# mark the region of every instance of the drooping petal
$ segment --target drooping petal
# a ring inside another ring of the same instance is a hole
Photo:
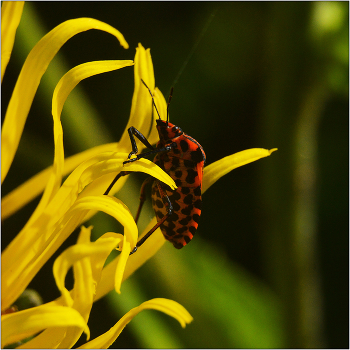
[[[139,250],[134,254],[130,256],[128,260],[128,264],[126,265],[122,281],[126,280],[130,276],[159,250],[163,245],[166,241],[159,227],[145,242]],[[104,296],[111,291],[114,287],[113,281],[115,272],[117,267],[119,263],[120,256],[118,256],[106,266],[104,268],[102,272],[101,281],[97,288],[96,295],[94,301],[98,300]],[[142,235],[140,235],[139,239],[143,237],[146,234],[154,227],[157,222],[155,216],[147,226]]]
[[[9,314],[1,317],[1,338],[2,348],[6,345],[19,341],[36,333],[50,327],[57,327],[76,326],[82,328],[89,338],[89,330],[87,324],[79,313],[75,310],[71,308],[62,306],[56,306],[40,305],[40,306]]]
[[[128,45],[120,32],[114,28],[100,21],[89,18],[78,18],[61,23],[42,38],[35,46],[29,54],[23,66],[12,95],[5,117],[2,130],[1,151],[1,183],[6,176],[16,152],[26,119],[41,78],[46,71],[47,67],[62,45],[73,36],[81,32],[92,29],[97,29],[108,32],[116,37],[124,48],[128,48]]]
[[[1,8],[1,82],[2,82],[5,71],[11,55],[15,39],[15,35],[23,12],[24,1],[3,1]]]
[[[75,86],[81,81],[89,77],[99,74],[123,68],[124,67],[131,66],[134,64],[132,60],[110,60],[108,61],[97,61],[89,62],[79,65],[75,67],[69,71],[61,78],[56,87],[53,95],[52,104],[52,115],[59,120],[63,106],[68,96]]]
[[[194,319],[192,317],[188,312],[183,306],[172,300],[165,299],[161,298],[156,298],[150,300],[143,303],[139,306],[132,309],[119,320],[110,330],[98,337],[78,348],[85,349],[104,349],[109,347],[118,337],[121,332],[130,321],[139,313],[144,310],[151,309],[160,311],[167,314],[172,317],[178,320],[183,328]]]
[[[276,148],[270,150],[259,148],[254,148],[252,149],[245,150],[223,158],[205,167],[204,171],[202,189],[202,193],[203,193],[220,178],[225,175],[232,170],[236,168],[247,164],[268,156],[273,152],[277,150]]]
[[[66,249],[55,261],[53,268],[53,272],[56,283],[58,288],[61,292],[67,306],[72,307],[74,302],[73,298],[71,297],[69,292],[65,286],[65,279],[69,269],[78,261],[93,255],[100,255],[104,256],[103,263],[112,250],[117,247],[121,240],[121,238],[110,237],[101,239],[95,242],[88,242],[84,243],[76,244]]]
[[[100,280],[101,271],[109,254],[123,239],[122,235],[110,232],[104,235],[94,242],[79,240],[77,244],[66,249],[56,260],[53,268],[55,280],[64,300],[66,304],[80,312],[87,322],[93,302],[93,297],[95,293],[95,289]],[[65,333],[60,344],[60,348],[71,348],[79,338],[83,330],[76,327],[69,327]],[[66,275],[70,266],[74,266],[74,293],[70,294],[64,285]],[[90,278],[86,280],[86,275],[80,271],[85,266],[91,270]],[[85,293],[89,296],[87,299]],[[124,235],[124,240],[127,238]]]
[[[129,277],[159,250],[166,241],[159,227],[145,242],[139,250],[128,258],[122,278],[122,282]],[[118,270],[121,263],[122,256],[120,255],[103,268],[100,282],[97,287],[96,294],[94,297],[95,302],[104,296],[112,290],[117,288],[114,283],[120,277],[116,276]],[[139,238],[141,238],[150,231],[150,230],[157,222],[155,217],[154,217]],[[52,302],[52,305],[63,305],[63,299],[61,297]],[[74,293],[74,289],[69,292]]]
[[[115,271],[114,284],[114,288],[116,292],[120,294],[120,290],[126,266],[126,264],[128,260],[131,249],[130,242],[126,241],[126,236],[124,236],[123,243],[122,251],[119,257],[117,266],[116,267]]]
[[[75,309],[79,312],[86,322],[88,321],[93,304],[93,299],[95,292],[96,285],[95,284],[97,280],[95,270],[91,262],[92,258],[86,257],[76,262],[73,267],[74,279],[73,307]],[[62,340],[58,347],[63,349],[72,347],[80,337],[83,330],[78,327],[67,327],[65,330],[61,328],[61,336]],[[77,244],[87,244],[90,242],[92,226],[86,228],[82,225]]]
[[[85,258],[78,261],[74,264],[74,277],[75,281],[74,286],[74,293],[72,293],[72,298],[74,299],[73,308],[79,312],[87,323],[93,302],[93,298],[95,291],[93,280],[93,274],[90,259]],[[47,348],[71,348],[75,343],[77,338],[79,338],[83,330],[81,328],[67,325],[67,327],[52,327],[45,330],[18,348],[28,348],[37,349],[46,347]],[[90,243],[91,232],[92,226],[85,228],[84,225],[81,229],[78,239],[78,244]],[[46,304],[52,306],[59,306],[53,302]],[[64,306],[64,302],[60,306]]]
[[[107,248],[102,246],[106,240],[117,239],[120,241],[124,238],[122,235],[111,232],[105,233],[95,242],[91,244],[90,239],[92,226],[87,228],[82,227],[78,240],[77,245],[83,245],[83,250],[86,245],[91,245],[95,243],[100,247],[92,254],[88,254],[75,262],[73,266],[74,276],[74,288],[72,293],[70,293],[70,298],[73,300],[72,307],[80,313],[86,322],[88,321],[94,298],[96,287],[99,283],[102,269],[109,252]],[[58,328],[49,328],[28,342],[22,347],[35,348],[42,348],[46,345],[51,343],[50,338],[56,339],[56,347],[61,348],[72,348],[83,332],[82,328],[71,326]],[[51,302],[50,305],[63,305],[64,303]],[[113,248],[113,243],[109,246]]]

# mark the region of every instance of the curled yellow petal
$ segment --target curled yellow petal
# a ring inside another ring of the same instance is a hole
[[[78,18],[61,23],[42,38],[30,52],[23,66],[12,95],[5,117],[2,130],[1,151],[1,183],[6,176],[16,152],[26,119],[34,97],[42,76],[45,72],[49,64],[63,44],[73,36],[81,32],[92,29],[97,29],[108,32],[116,37],[125,49],[129,46],[120,32],[114,28],[100,21],[89,18]]]
[[[16,31],[20,21],[23,11],[24,1],[3,1],[1,8],[1,82],[2,82],[5,71],[11,55],[14,43]]]
[[[159,250],[166,241],[159,227],[145,242],[137,251],[136,253],[130,256],[126,265],[122,281],[126,280],[130,276]],[[119,263],[120,256],[118,256],[106,266],[104,268],[102,272],[101,279],[101,283],[98,285],[95,298],[94,299],[95,301],[101,298],[111,291],[114,287],[113,281],[116,269]],[[152,227],[154,227],[157,222],[155,216],[147,226],[142,234],[139,239],[149,232]]]
[[[134,63],[130,60],[111,60],[109,61],[98,61],[88,62],[77,66],[72,69],[63,76],[58,83],[56,87],[53,95],[52,104],[52,112],[54,119],[59,117],[61,113],[64,103],[70,93],[77,84],[81,81],[89,77],[99,74],[123,68],[123,67],[132,66]]]
[[[93,253],[95,254],[85,256],[81,259],[76,261],[73,266],[74,276],[74,288],[70,295],[73,301],[72,307],[78,311],[87,323],[93,303],[93,299],[96,289],[96,285],[100,280],[101,271],[105,262],[108,253],[107,249],[101,247]],[[78,327],[62,327],[59,329],[51,328],[44,331],[28,342],[24,344],[27,348],[41,348],[45,345],[49,348],[72,348],[80,337],[83,330]],[[90,239],[92,226],[86,228],[83,226],[79,235],[77,245],[81,245],[91,244]],[[101,236],[96,242],[103,243],[107,239],[122,240],[124,236],[112,232],[108,232]],[[61,305],[65,304],[63,296],[61,297],[62,303],[52,302],[49,305]],[[52,343],[52,339],[55,339],[55,344]]]
[[[104,238],[94,242],[76,244],[66,249],[55,261],[53,267],[53,272],[56,283],[58,288],[62,294],[66,305],[72,307],[73,305],[73,299],[70,295],[69,291],[65,287],[65,280],[68,270],[78,261],[90,256],[95,255],[102,255],[101,263],[102,267],[105,260],[112,250],[120,243],[121,239],[117,238],[110,237],[108,238]]]
[[[132,309],[121,318],[110,330],[98,337],[80,347],[81,349],[100,348],[104,349],[109,347],[117,338],[121,332],[130,321],[140,312],[144,310],[151,309],[160,311],[167,314],[172,317],[178,320],[182,327],[184,327],[193,320],[192,316],[188,312],[183,306],[172,300],[165,299],[161,298],[156,298],[150,300],[143,303],[139,306]]]
[[[276,148],[270,150],[259,148],[255,148],[251,149],[245,150],[223,158],[205,167],[203,176],[202,193],[203,193],[220,178],[228,173],[232,170],[236,168],[247,164],[268,156],[273,152],[277,150]]]
[[[43,305],[6,315],[1,317],[1,338],[2,348],[6,345],[19,341],[38,332],[51,327],[61,327],[74,326],[82,328],[89,338],[89,330],[87,324],[79,313],[75,310],[71,308],[62,306],[54,306]]]

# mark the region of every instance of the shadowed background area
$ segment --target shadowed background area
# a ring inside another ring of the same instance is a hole
[[[53,143],[51,101],[54,87],[66,71],[82,62],[110,59],[133,59],[138,42],[151,50],[157,85],[167,99],[170,88],[175,87],[170,109],[170,120],[202,144],[207,156],[207,164],[241,150],[258,147],[279,149],[269,157],[235,170],[223,178],[204,194],[201,220],[194,240],[180,251],[167,242],[157,254],[122,285],[121,296],[113,292],[94,305],[89,323],[92,338],[106,331],[131,308],[153,297],[170,298],[182,304],[195,319],[185,330],[172,319],[155,311],[142,312],[126,327],[113,346],[120,348],[349,348],[348,293],[348,193],[349,143],[348,56],[348,2],[39,2],[25,4],[12,55],[2,85],[2,117],[21,67],[30,50],[43,35],[65,20],[80,17],[90,17],[106,22],[122,32],[131,48],[124,50],[109,34],[92,30],[75,36],[65,44],[44,75],[31,109],[16,157],[2,188],[3,195],[53,162]],[[102,143],[118,141],[129,117],[133,88],[133,67],[117,71],[92,77],[82,82],[69,98],[62,114],[66,157]],[[52,274],[53,259],[66,247],[76,242],[76,232],[39,273],[30,285],[40,293],[46,303],[59,295]],[[35,201],[2,223],[2,249],[6,246],[23,226],[39,200]],[[135,214],[143,174],[134,174],[120,197]],[[105,215],[99,214],[92,221],[96,237],[107,231],[119,232],[121,227]],[[148,201],[139,224],[141,232],[153,214]],[[199,43],[175,85],[174,80],[192,49]]]

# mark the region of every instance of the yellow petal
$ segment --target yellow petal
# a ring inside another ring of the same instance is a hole
[[[147,138],[152,122],[152,102],[151,97],[148,91],[141,81],[141,77],[146,83],[152,92],[155,87],[155,81],[152,61],[149,49],[145,50],[140,43],[136,50],[134,70],[134,84],[135,84],[130,116],[125,130],[120,140],[119,146],[121,152],[130,152],[130,139],[127,130],[131,125],[138,129]],[[145,147],[141,143],[140,145],[140,150]],[[155,124],[153,124],[154,128],[155,130]]]
[[[126,240],[126,236],[124,236],[123,243],[122,251],[119,257],[117,267],[116,265],[114,283],[114,288],[119,295],[120,293],[121,284],[123,279],[126,264],[128,260],[131,249],[130,243]]]
[[[26,119],[42,75],[46,72],[47,67],[62,45],[73,36],[81,32],[92,29],[97,29],[105,31],[115,36],[126,49],[128,45],[120,32],[105,23],[89,18],[79,18],[77,19],[69,20],[59,25],[52,30],[41,39],[30,52],[23,66],[12,95],[5,117],[2,130],[1,151],[1,181],[2,183],[7,174],[17,149]]]
[[[11,55],[14,43],[16,31],[20,21],[23,11],[24,1],[3,1],[1,8],[1,82],[2,82],[5,71]]]
[[[73,304],[73,308],[79,312],[87,323],[93,304],[93,299],[95,292],[95,272],[89,257],[86,257],[76,262],[73,267],[74,279],[74,283]],[[58,347],[61,348],[72,348],[80,337],[83,330],[78,327],[67,327],[65,330],[61,328],[62,336],[62,340]],[[88,244],[90,241],[92,226],[86,228],[82,225],[77,244]]]
[[[6,345],[19,341],[38,332],[51,327],[57,327],[76,326],[82,328],[89,337],[89,329],[81,315],[75,310],[67,307],[59,306],[52,306],[42,305],[40,306],[6,315],[1,317],[1,336],[2,348]],[[50,343],[46,343],[41,347],[46,347]]]
[[[165,242],[165,239],[159,227],[145,242],[138,250],[136,254],[129,256],[122,278],[122,282],[128,278],[131,275],[141,266],[156,253]],[[103,268],[100,282],[97,286],[96,294],[94,298],[94,302],[98,300],[115,288],[116,289],[115,283],[116,279],[121,277],[116,276],[121,267],[119,267],[121,256],[120,254],[111,262]],[[151,228],[157,223],[156,218],[153,218],[140,237],[141,238],[150,231]],[[63,305],[63,300],[61,296],[53,302],[53,305]],[[70,292],[70,293],[74,292],[74,289]]]
[[[2,198],[1,205],[1,220],[4,220],[28,203],[41,193],[44,189],[52,171],[52,165],[34,176],[21,185],[4,197]],[[63,175],[66,175],[76,168],[80,164],[89,159],[101,153],[109,151],[116,151],[119,143],[111,143],[109,144],[99,145],[69,157],[65,159],[64,166]]]
[[[99,74],[119,69],[124,67],[131,66],[134,64],[131,60],[113,60],[108,61],[98,61],[88,62],[77,66],[72,69],[63,76],[58,83],[56,87],[53,95],[52,104],[52,113],[54,117],[59,119],[64,104],[68,96],[75,86],[81,81],[89,77]]]
[[[73,267],[74,271],[74,288],[70,295],[73,300],[72,307],[80,313],[87,323],[93,303],[93,299],[95,292],[95,286],[99,283],[102,268],[108,255],[107,249],[101,248],[92,255],[88,255],[75,262]],[[29,348],[39,348],[41,344],[45,344],[45,340],[52,338],[56,340],[58,345],[55,347],[62,348],[72,348],[80,337],[83,330],[78,327],[62,327],[60,328],[51,328],[46,330],[24,345]],[[77,245],[81,245],[91,244],[90,239],[92,226],[88,228],[82,227],[78,240]],[[104,243],[106,239],[114,239],[122,240],[123,236],[112,232],[108,232],[101,236],[96,242]],[[51,301],[50,305],[57,305],[59,304]],[[61,339],[60,343],[58,339]]]
[[[144,310],[151,309],[157,310],[167,314],[172,317],[178,320],[182,327],[184,327],[193,320],[192,316],[188,313],[186,309],[175,301],[161,298],[157,298],[150,300],[143,303],[139,306],[132,309],[126,314],[108,331],[100,336],[78,348],[84,349],[99,348],[104,349],[109,347],[117,338],[121,332],[130,321],[140,312]]]
[[[165,239],[159,227],[145,242],[137,251],[137,252],[129,257],[127,265],[126,265],[122,281],[126,280],[130,276],[159,250],[165,242]],[[120,256],[118,256],[106,266],[104,268],[102,272],[101,281],[97,288],[95,299],[95,301],[101,298],[111,291],[114,287],[113,282],[116,268],[119,263]],[[145,229],[143,233],[139,238],[139,239],[149,232],[152,227],[154,227],[157,222],[155,216]]]
[[[269,156],[273,152],[277,150],[276,148],[269,150],[259,148],[255,148],[239,152],[229,156],[223,158],[205,167],[203,176],[202,193],[203,193],[220,178],[225,175],[232,170],[236,168],[247,164],[255,161],[261,158]]]
[[[132,246],[135,246],[137,239],[137,227],[132,216],[126,206],[116,198],[107,196],[99,195],[101,196],[91,196],[78,199],[63,217],[51,234],[46,237],[39,238],[38,241],[33,243],[33,249],[36,254],[25,254],[22,259],[17,265],[15,271],[3,271],[3,301],[4,305],[11,302],[16,299],[17,295],[22,289],[26,287],[43,265],[52,255],[69,235],[80,223],[90,209],[102,211],[112,216],[124,226],[124,234]],[[32,236],[37,231],[35,228],[27,233]]]
[[[101,256],[101,265],[103,265],[106,259],[112,250],[120,243],[121,239],[117,238],[109,237],[110,238],[99,239],[98,241],[94,242],[76,244],[66,249],[55,261],[53,267],[53,272],[56,283],[58,288],[62,294],[66,305],[72,307],[73,305],[73,299],[70,295],[68,290],[65,287],[65,279],[69,269],[78,261],[90,256],[95,255]]]
[[[91,76],[133,65],[133,62],[129,60],[123,61],[101,61],[85,63],[73,68],[62,77],[55,88],[52,101],[52,112],[54,124],[54,140],[55,148],[54,156],[53,171],[46,186],[44,193],[39,204],[36,208],[34,215],[33,213],[34,218],[40,215],[40,214],[57,191],[61,183],[63,173],[64,161],[63,132],[61,121],[60,119],[63,106],[70,93],[79,82]]]

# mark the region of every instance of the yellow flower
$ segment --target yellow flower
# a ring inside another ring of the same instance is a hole
[[[160,230],[156,231],[136,254],[128,256],[138,239],[137,227],[129,210],[123,202],[113,196],[125,183],[126,175],[118,181],[108,196],[102,194],[119,171],[144,172],[175,188],[175,183],[170,177],[152,162],[145,159],[122,165],[131,149],[127,129],[132,125],[146,135],[153,116],[149,93],[140,82],[142,77],[154,94],[157,107],[163,119],[166,115],[166,102],[161,92],[156,88],[150,51],[144,49],[139,43],[134,62],[128,60],[89,62],[73,68],[61,78],[54,91],[52,105],[55,150],[53,165],[38,174],[2,199],[2,220],[7,218],[43,191],[42,199],[28,221],[2,254],[2,347],[40,333],[23,345],[27,348],[71,348],[84,331],[89,339],[88,320],[93,303],[113,289],[119,293],[122,282],[147,260],[154,255],[165,242]],[[60,117],[64,103],[72,89],[82,80],[91,76],[133,65],[135,84],[130,117],[126,128],[119,142],[102,145],[64,159],[63,134]],[[41,78],[50,62],[62,45],[75,34],[91,29],[103,30],[115,36],[125,49],[128,45],[120,32],[105,23],[89,18],[80,18],[63,22],[42,38],[29,54],[23,66],[12,95],[5,117],[2,130],[1,165],[2,182],[5,179],[17,149],[28,113]],[[41,268],[73,231],[97,212],[102,211],[112,216],[124,226],[123,235],[109,231],[92,243],[90,239],[92,227],[82,227],[77,243],[64,251],[54,262],[53,273],[61,297],[49,303],[18,312],[6,313]],[[126,325],[142,310],[153,309],[161,311],[177,319],[183,327],[192,320],[191,315],[176,301],[157,298],[145,302],[131,310],[108,331],[95,339],[84,344],[83,348],[106,348],[112,344]],[[237,167],[270,155],[273,150],[251,149],[229,156],[206,167],[204,171],[203,192],[222,176]],[[16,30],[22,13],[23,3],[4,2],[2,6],[2,78],[11,53]],[[74,286],[70,292],[65,288],[65,278],[69,268],[73,268]],[[120,254],[111,263],[103,267],[108,256],[113,249],[120,250]],[[155,143],[158,136],[154,127],[148,138],[151,144]],[[156,223],[154,218],[143,234]],[[61,184],[64,175],[68,178]]]

